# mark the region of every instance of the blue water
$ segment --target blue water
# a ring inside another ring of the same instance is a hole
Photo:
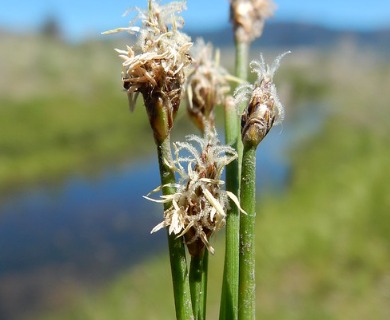
[[[73,263],[79,269],[95,266],[99,269],[105,267],[109,268],[121,263],[134,263],[135,258],[152,249],[154,243],[162,243],[155,238],[161,238],[159,234],[151,236],[149,231],[159,220],[157,206],[140,197],[159,184],[158,167],[149,159],[145,162],[118,168],[108,168],[98,176],[93,178],[80,175],[73,175],[61,185],[38,186],[14,195],[0,205],[0,275],[10,272],[24,271],[49,264]]]
[[[141,197],[159,185],[159,176],[157,163],[150,158],[140,163],[119,167],[109,167],[96,177],[75,174],[59,185],[43,185],[19,192],[6,199],[0,206],[0,276],[10,272],[25,272],[30,269],[50,264],[62,264],[70,262],[80,269],[92,266],[97,269],[115,267],[115,264],[131,264],[136,262],[137,257],[141,256],[157,247],[161,247],[165,240],[164,231],[150,236],[150,231],[160,220],[161,206],[146,200]],[[259,149],[258,158],[258,176],[259,188],[281,190],[288,173],[288,161],[280,152],[284,140],[283,135],[276,131]]]

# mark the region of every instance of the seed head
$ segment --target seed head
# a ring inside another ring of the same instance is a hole
[[[173,233],[179,237],[184,236],[185,242],[192,256],[196,256],[202,253],[205,247],[213,254],[214,250],[208,242],[211,236],[225,225],[226,212],[230,198],[239,206],[237,198],[231,193],[222,189],[224,183],[221,178],[224,167],[238,157],[235,150],[228,146],[220,145],[215,133],[202,138],[194,135],[188,136],[186,142],[178,142],[174,144],[175,160],[169,164],[178,174],[180,178],[177,184],[169,185],[177,190],[174,194],[162,196],[160,200],[151,199],[147,196],[146,198],[156,202],[171,203],[170,207],[164,212],[164,220],[153,229],[152,233],[169,226],[169,234]],[[165,186],[161,186],[151,192],[160,190]],[[198,144],[198,148],[193,144]]]
[[[206,126],[214,127],[214,110],[215,106],[221,104],[224,100],[226,94],[230,91],[230,87],[228,83],[228,73],[224,68],[219,65],[219,51],[216,52],[213,58],[213,48],[211,43],[206,44],[200,39],[195,44],[192,51],[193,53],[194,62],[191,67],[188,76],[186,86],[187,109],[189,114],[194,122],[203,133],[205,130]]]
[[[261,36],[263,30],[265,19],[269,17],[273,14],[275,6],[271,0],[231,0],[231,19],[233,23],[235,33],[235,37],[241,42],[248,43]]]
[[[148,10],[135,9],[138,13],[128,28],[120,28],[106,32],[104,34],[125,31],[138,36],[138,42],[131,46],[127,46],[125,50],[116,49],[123,62],[122,81],[129,98],[130,109],[133,110],[139,93],[143,95],[150,122],[155,134],[155,138],[160,139],[167,135],[172,126],[174,117],[180,104],[182,87],[185,80],[184,68],[192,62],[188,51],[192,45],[189,37],[178,30],[183,24],[183,19],[176,15],[185,8],[185,2],[174,2],[164,5],[160,5],[153,0],[149,0],[149,6]],[[162,114],[168,119],[168,128],[159,128],[156,117]],[[134,26],[135,20],[141,20],[142,27]],[[154,110],[159,107],[164,109]]]
[[[274,124],[280,123],[284,117],[284,109],[277,95],[275,84],[273,82],[273,77],[280,64],[280,60],[290,52],[286,52],[276,58],[271,66],[265,64],[264,58],[260,54],[260,61],[252,61],[250,64],[252,71],[257,74],[257,79],[254,85],[250,84],[244,84],[238,87],[234,94],[237,105],[249,99],[249,103],[243,113],[241,120],[241,131],[243,144],[257,146],[267,134]]]

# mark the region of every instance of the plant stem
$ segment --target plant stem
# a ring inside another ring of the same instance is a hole
[[[236,76],[243,80],[247,80],[248,76],[248,64],[249,50],[250,46],[249,43],[244,42],[240,42],[238,38],[236,38],[236,66],[235,64],[236,72]],[[241,172],[241,168],[243,149],[243,145],[241,139],[241,130],[240,119],[238,119],[238,126],[236,131],[238,144],[237,142],[238,164],[238,168],[239,172],[238,178],[240,183]],[[242,114],[246,106],[246,103],[241,103],[238,107],[239,110],[236,110],[236,113]],[[239,188],[236,195],[239,196]]]
[[[241,79],[246,80],[247,80],[248,74],[248,67],[249,47],[250,47],[249,43],[245,42],[241,42],[237,39],[235,40],[236,52],[236,59],[235,66],[236,76]]]
[[[194,316],[194,320],[205,320],[206,309],[207,283],[208,254],[206,249],[206,251],[200,255],[191,257],[190,270],[189,281],[190,285],[191,297],[193,312]]]
[[[226,223],[226,243],[225,250],[224,271],[222,289],[220,311],[220,320],[224,320],[237,319],[238,301],[238,286],[239,264],[239,257],[238,253],[239,247],[239,224],[240,222],[239,211],[236,205],[230,200],[230,208],[227,212]],[[225,130],[226,144],[231,146],[235,149],[237,149],[238,116],[234,104],[225,103]],[[238,158],[226,166],[226,189],[238,196],[239,188],[239,173]]]
[[[235,204],[231,202],[230,209],[227,213],[226,224],[226,238],[225,255],[224,270],[219,320],[236,320],[238,315],[239,259],[239,239],[240,217],[239,211]],[[231,146],[238,151],[238,159],[229,164],[226,168],[226,190],[233,192],[239,199],[240,179],[240,174],[242,151],[241,133],[239,121],[238,113],[234,105],[225,104],[225,130],[226,144]],[[236,56],[235,71],[237,77],[246,80],[247,74],[249,44],[239,41],[236,37]]]
[[[241,195],[240,199],[242,209],[248,213],[241,216],[240,226],[239,275],[239,307],[238,316],[240,320],[255,320],[255,232],[255,219],[256,215],[255,211],[256,199],[255,197],[256,193],[255,189],[256,177],[256,146],[250,145],[244,147],[242,162],[241,191]]]
[[[208,272],[208,268],[209,254],[208,250],[205,250],[203,258],[202,273],[203,271],[202,278],[201,297],[202,309],[201,307],[202,312],[200,316],[201,316],[200,320],[205,320],[206,318],[206,314],[207,296],[207,292]]]
[[[193,319],[190,291],[188,277],[188,272],[184,245],[182,237],[177,238],[175,234],[169,234],[167,229],[168,237],[168,243],[174,294],[176,317],[179,320],[188,320]],[[175,176],[173,170],[166,164],[169,163],[171,158],[170,140],[169,135],[162,141],[156,141],[160,171],[161,183],[163,186],[168,184],[175,183]],[[162,188],[162,193],[165,195],[172,194],[175,190],[171,187],[166,186]],[[164,205],[164,211],[171,205],[168,203]]]

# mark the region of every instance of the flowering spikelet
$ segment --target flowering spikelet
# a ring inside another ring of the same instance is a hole
[[[261,35],[263,30],[265,19],[273,15],[274,7],[274,3],[270,0],[231,0],[231,19],[233,23],[236,39],[240,39],[238,41],[247,43],[252,41]]]
[[[250,65],[252,72],[257,73],[257,79],[254,85],[250,84],[244,84],[239,86],[234,93],[236,104],[240,103],[249,99],[249,103],[244,111],[241,120],[241,132],[244,145],[252,145],[257,146],[267,134],[273,125],[282,122],[284,115],[284,109],[277,95],[275,84],[273,82],[273,77],[280,64],[280,60],[290,52],[286,52],[276,58],[271,66],[265,64],[264,58],[260,54],[260,61],[252,61]]]
[[[176,15],[185,8],[185,2],[174,2],[164,5],[160,5],[153,0],[149,0],[149,7],[147,11],[136,8],[138,15],[129,27],[117,29],[105,32],[106,34],[124,31],[138,35],[138,42],[132,46],[127,46],[126,50],[115,49],[123,60],[122,82],[129,98],[130,109],[133,110],[139,93],[143,96],[151,125],[158,140],[164,139],[172,126],[174,117],[178,109],[180,103],[182,87],[185,80],[184,68],[192,62],[188,51],[192,45],[188,36],[182,33],[177,29],[183,25],[183,20]],[[156,122],[162,114],[167,118],[168,128],[160,128]],[[132,25],[138,19],[142,20],[142,27]]]
[[[227,164],[237,158],[236,150],[228,146],[220,145],[215,133],[211,133],[204,138],[193,135],[187,136],[187,142],[174,142],[175,158],[169,165],[180,175],[179,183],[168,186],[176,188],[175,194],[161,196],[161,200],[148,199],[153,201],[172,204],[164,213],[164,220],[153,229],[152,233],[169,226],[169,234],[175,233],[178,237],[183,235],[191,256],[196,256],[202,253],[205,247],[213,254],[214,250],[209,243],[210,236],[225,225],[226,210],[228,206],[228,198],[232,199],[239,208],[238,199],[230,192],[221,188],[224,183],[221,179],[222,171]],[[152,193],[160,190],[166,186],[161,186],[151,192]],[[194,142],[199,145],[200,150],[194,146]],[[184,152],[186,156],[180,154]]]
[[[223,103],[226,93],[230,92],[230,87],[228,83],[228,77],[231,77],[225,69],[219,65],[219,52],[217,50],[213,59],[213,48],[211,43],[205,44],[203,40],[198,40],[193,47],[193,54],[194,62],[191,67],[188,76],[186,86],[187,109],[192,119],[201,131],[204,132],[206,126],[214,127],[214,107],[219,104]]]

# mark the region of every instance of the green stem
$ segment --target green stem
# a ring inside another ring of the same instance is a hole
[[[245,42],[241,42],[236,38],[236,67],[235,65],[237,77],[243,80],[247,80],[248,76],[248,61],[250,44]],[[239,182],[241,175],[241,165],[242,161],[243,147],[241,139],[241,131],[240,118],[238,121],[239,124],[236,131],[237,137],[237,142],[238,140],[237,147],[238,158]],[[239,110],[236,110],[237,113],[242,114],[246,106],[246,103],[241,103],[238,107]],[[239,189],[236,195],[239,196]]]
[[[248,213],[241,215],[240,228],[240,248],[239,253],[240,257],[239,270],[239,307],[238,316],[240,320],[255,320],[255,220],[256,192],[255,188],[256,178],[256,146],[251,145],[244,147],[242,162],[241,193],[241,208]]]
[[[207,286],[207,279],[208,257],[208,252],[206,251],[200,255],[191,257],[190,270],[189,279],[191,295],[192,307],[193,308],[194,320],[205,320],[206,308]]]
[[[224,270],[220,309],[220,320],[236,320],[238,315],[239,259],[239,239],[240,217],[239,211],[235,204],[231,202],[230,209],[227,213],[226,224],[226,240],[225,253]],[[226,169],[226,190],[233,192],[239,199],[240,178],[240,174],[242,151],[241,132],[239,122],[238,112],[234,106],[226,104],[225,109],[225,130],[226,144],[231,146],[238,151],[238,159],[229,164]],[[241,42],[236,38],[236,59],[235,72],[237,77],[246,80],[247,76],[249,44]],[[239,108],[243,109],[244,106]]]
[[[202,309],[201,307],[202,313],[200,314],[201,318],[199,319],[204,320],[206,319],[206,315],[207,295],[207,291],[208,273],[208,269],[209,253],[207,249],[204,253],[203,259],[202,272],[202,282],[201,293],[201,297]]]
[[[235,43],[236,51],[236,59],[235,66],[236,76],[241,79],[246,80],[247,80],[248,74],[248,61],[250,44],[246,42],[240,42],[237,38]]]
[[[238,292],[239,258],[238,254],[239,246],[239,226],[240,222],[239,211],[236,205],[230,200],[230,208],[227,212],[226,223],[226,239],[224,269],[222,289],[220,311],[220,320],[233,320],[237,319],[238,303]],[[235,149],[237,149],[238,116],[234,105],[226,103],[225,108],[225,130],[226,144],[231,146]],[[237,159],[229,164],[226,168],[226,189],[238,196],[239,188],[239,168]]]
[[[179,320],[188,320],[193,319],[190,291],[188,277],[188,272],[186,258],[185,249],[182,237],[177,238],[175,234],[168,234],[168,243],[174,294],[176,317]],[[175,183],[175,176],[173,170],[166,164],[170,162],[171,157],[170,140],[168,135],[164,140],[156,141],[157,147],[159,166],[160,170],[161,184],[164,185]],[[166,186],[161,190],[164,195],[172,194],[175,190],[171,187]],[[168,209],[171,204],[164,204],[164,210]]]

